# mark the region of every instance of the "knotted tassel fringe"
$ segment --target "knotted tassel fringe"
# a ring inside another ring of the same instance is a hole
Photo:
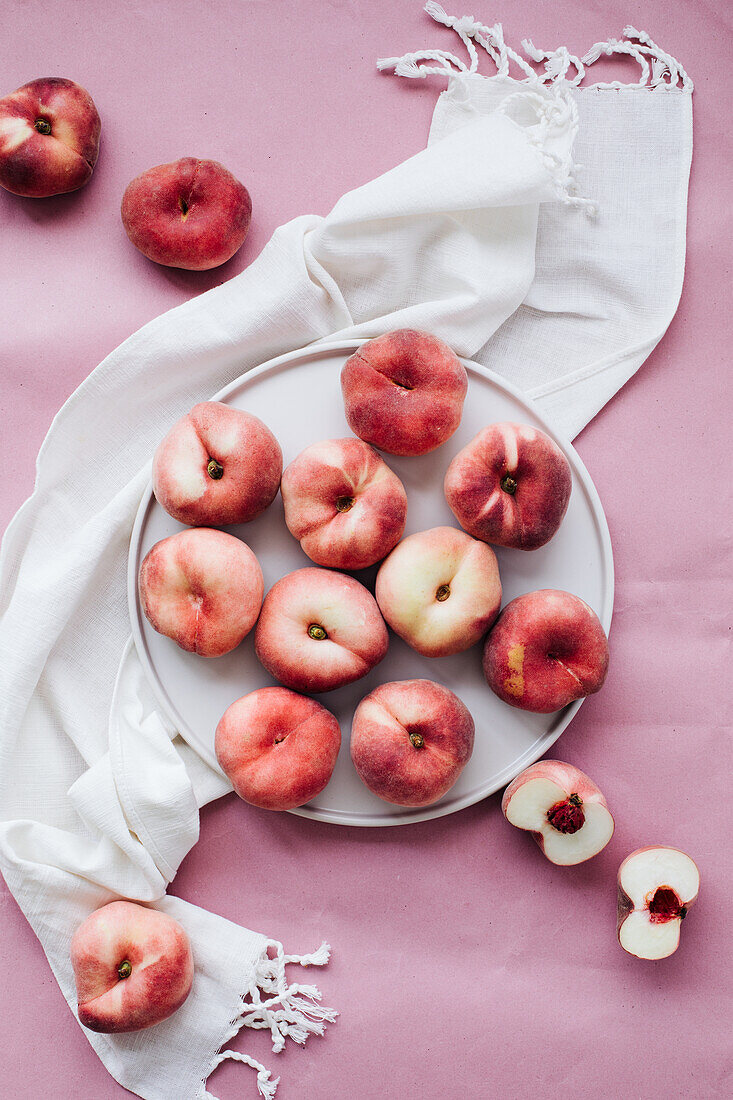
[[[273,1053],[281,1052],[288,1037],[298,1044],[304,1044],[310,1035],[323,1035],[327,1023],[333,1022],[339,1013],[320,1004],[321,994],[315,986],[287,982],[285,967],[289,964],[298,964],[304,967],[326,965],[330,956],[330,946],[324,942],[315,952],[303,955],[286,955],[280,942],[269,940],[261,956],[251,983],[242,998],[242,1009],[232,1022],[230,1031],[222,1045],[229,1042],[242,1027],[270,1030]],[[226,1049],[219,1051],[212,1060],[207,1078],[216,1067],[228,1059],[243,1062],[257,1070],[258,1093],[266,1100],[273,1100],[280,1078],[272,1080],[270,1072],[260,1063],[240,1052]],[[200,1094],[202,1100],[217,1100],[208,1090]],[[267,948],[274,948],[274,957],[269,957]]]

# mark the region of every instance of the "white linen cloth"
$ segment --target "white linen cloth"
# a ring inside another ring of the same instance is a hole
[[[198,834],[198,807],[230,790],[228,782],[199,758],[158,715],[129,636],[125,578],[129,536],[155,447],[174,419],[256,364],[313,341],[375,335],[401,326],[428,329],[528,389],[569,435],[584,425],[650,352],[674,313],[682,280],[687,176],[691,148],[690,83],[674,61],[644,38],[597,47],[634,53],[652,85],[577,90],[568,78],[572,58],[562,49],[546,55],[547,74],[511,79],[501,28],[452,18],[430,3],[430,15],[455,28],[468,48],[471,66],[438,50],[426,58],[453,75],[437,106],[428,149],[341,199],[327,217],[302,216],[279,229],[254,265],[232,280],[153,321],[127,340],[93,372],[59,412],[39,454],[36,489],[8,528],[0,561],[0,869],[42,944],[72,1012],[76,1002],[68,948],[73,931],[91,910],[120,895],[174,914],[191,936],[196,969],[192,995],[176,1016],[146,1032],[109,1036],[84,1032],[113,1077],[147,1100],[205,1100],[207,1075],[228,1053],[224,1046],[242,1025],[271,1029],[274,1051],[322,1030],[335,1013],[321,1007],[314,987],[286,983],[285,962],[325,963],[326,944],[311,956],[287,957],[280,945],[164,893]],[[497,61],[498,74],[488,79],[477,74],[476,42]],[[423,54],[392,61],[402,75],[419,76]],[[260,1095],[271,1098],[277,1082],[254,1062]],[[572,160],[576,134],[584,168],[580,198]],[[95,454],[93,472],[83,454]]]

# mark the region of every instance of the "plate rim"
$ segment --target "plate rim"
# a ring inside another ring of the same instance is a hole
[[[435,819],[456,813],[488,798],[514,779],[520,772],[543,756],[561,736],[584,702],[582,697],[557,713],[558,719],[554,725],[484,789],[472,792],[455,802],[443,806],[439,803],[414,809],[395,807],[397,813],[387,818],[373,817],[355,820],[347,815],[347,811],[311,809],[308,805],[287,811],[293,815],[325,823],[360,828],[381,828],[412,824]],[[613,615],[615,582],[613,551],[609,527],[598,492],[587,468],[571,441],[556,431],[532,398],[507,379],[474,360],[458,356],[468,371],[485,377],[488,381],[509,394],[532,414],[561,449],[572,456],[574,468],[588,496],[603,548],[604,607],[597,612],[605,631],[609,634]],[[214,755],[202,745],[176,711],[152,665],[143,636],[137,580],[141,533],[148,511],[155,499],[150,476],[142,494],[131,532],[128,553],[127,582],[128,608],[134,645],[148,684],[158,704],[183,740],[211,766],[223,775]],[[230,394],[260,377],[296,360],[324,354],[350,354],[371,338],[367,337],[316,343],[282,354],[244,372],[206,400],[224,402]]]

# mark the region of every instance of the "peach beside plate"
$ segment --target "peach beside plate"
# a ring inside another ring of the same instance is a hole
[[[580,707],[582,700],[552,715],[534,715],[506,706],[491,693],[482,676],[480,645],[458,656],[435,659],[422,657],[393,635],[386,659],[363,680],[317,698],[336,714],[344,733],[341,753],[330,783],[318,798],[293,813],[327,822],[358,826],[389,826],[424,820],[458,811],[497,791],[550,748]],[[522,593],[548,587],[566,589],[582,597],[594,608],[608,632],[613,608],[613,563],[609,532],[599,497],[588,473],[573,447],[555,434],[531,402],[499,376],[466,359],[469,387],[462,423],[456,434],[434,453],[418,458],[383,456],[404,482],[408,497],[407,534],[438,525],[457,525],[443,497],[442,482],[449,461],[485,424],[507,419],[534,424],[552,436],[565,452],[573,470],[573,493],[563,525],[549,545],[532,552],[497,549],[505,602]],[[469,708],[477,724],[474,754],[455,786],[437,804],[419,809],[400,808],[381,801],[362,785],[348,757],[351,716],[359,700],[381,682],[418,677],[434,679],[453,689]],[[141,502],[131,538],[128,583],[130,614],[136,647],[160,706],[185,739],[214,767],[214,728],[231,701],[256,688],[274,683],[255,658],[252,634],[235,651],[219,659],[204,659],[187,653],[151,629],[140,608],[136,581],[140,562],[155,542],[182,529],[156,502],[150,485]],[[213,398],[259,415],[274,432],[283,450],[286,465],[310,442],[350,435],[343,411],[339,379],[342,364],[361,341],[324,344],[285,355],[250,371]],[[262,564],[266,589],[287,572],[311,564],[285,526],[281,496],[255,522],[229,529],[249,544]],[[355,575],[371,588],[377,567]]]

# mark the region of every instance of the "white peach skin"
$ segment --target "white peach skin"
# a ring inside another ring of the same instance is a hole
[[[316,701],[282,687],[265,687],[245,695],[230,706],[221,718],[216,730],[215,749],[219,764],[232,783],[238,796],[250,804],[269,810],[288,810],[301,806],[317,796],[326,786],[334,769],[341,742],[340,726],[334,715]]]
[[[363,569],[380,560],[392,550],[404,531],[407,508],[407,498],[402,483],[371,446],[353,437],[315,443],[304,450],[284,471],[281,486],[286,525],[310,559],[320,566],[351,570]]]
[[[153,629],[170,638],[183,649],[205,657],[218,657],[236,648],[253,627],[259,615],[264,591],[263,575],[257,558],[246,544],[226,532],[205,528],[197,528],[180,532],[155,544],[144,559],[139,572],[139,590],[142,608]]]
[[[649,846],[632,852],[621,864],[618,874],[618,937],[621,947],[628,953],[638,958],[657,960],[668,957],[675,952],[679,944],[681,923],[698,896],[700,881],[699,871],[694,861],[688,855],[676,848],[667,846]]]
[[[590,778],[572,765],[554,760],[541,760],[523,771],[507,788],[502,799],[502,810],[507,820],[517,828],[529,831],[547,858],[553,863],[563,866],[576,865],[593,857],[609,843],[614,831],[614,821],[603,794]]]
[[[455,783],[471,756],[474,742],[474,721],[464,703],[448,688],[425,678],[382,684],[363,699],[355,711],[351,734],[351,757],[360,778],[371,791],[385,801],[402,806],[427,806],[439,800]]]
[[[259,660],[271,675],[286,687],[309,694],[332,690],[360,679],[384,658],[388,645],[388,633],[374,598],[363,585],[350,576],[324,569],[308,567],[286,575],[271,588],[264,601],[255,634],[255,648]]]
[[[490,627],[499,613],[502,592],[496,556],[489,546],[452,527],[439,527],[410,535],[401,541],[381,566],[377,576],[375,592],[378,605],[389,626],[415,650],[425,656],[436,657],[462,652],[478,642]]]
[[[157,449],[153,461],[152,480],[156,499],[173,518],[186,525],[219,527],[248,522],[263,512],[277,495],[282,471],[282,454],[279,444],[267,426],[254,415],[219,402],[205,402],[197,405],[172,427]]]
[[[133,902],[116,901],[97,909],[77,929],[71,942],[71,959],[76,981],[79,1021],[84,1027],[97,1032],[114,1033],[134,1031],[150,1027],[168,1018],[186,1001],[192,985],[194,968],[189,940],[182,926],[168,915]]]

